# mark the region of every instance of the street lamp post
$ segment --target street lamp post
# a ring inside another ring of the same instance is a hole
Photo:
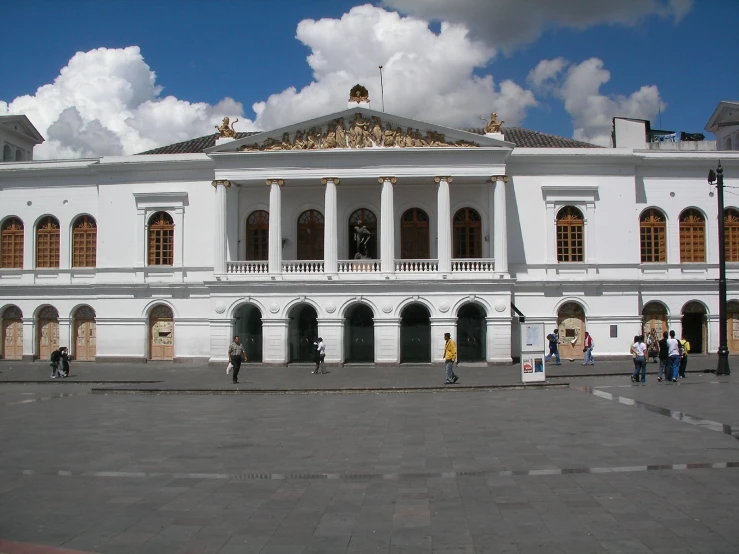
[[[729,352],[727,345],[727,300],[726,277],[725,242],[724,197],[723,169],[719,160],[716,172],[709,170],[708,181],[711,186],[715,181],[717,186],[717,191],[719,226],[719,341],[717,375],[730,375],[729,358],[728,360]]]

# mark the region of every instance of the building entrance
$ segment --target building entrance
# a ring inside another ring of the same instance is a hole
[[[682,310],[682,336],[690,342],[690,353],[705,353],[706,341],[706,311],[704,306],[699,302],[692,301],[686,304]]]
[[[357,304],[349,309],[345,321],[345,342],[346,362],[353,363],[374,363],[374,332],[373,313],[370,307],[364,304]]]
[[[73,355],[75,360],[82,361],[94,361],[96,356],[96,315],[93,309],[88,306],[82,306],[76,310],[74,315],[73,326],[74,337],[73,338],[74,350]]]
[[[158,305],[152,309],[149,320],[150,338],[150,360],[174,360],[174,325],[172,309],[165,305]]]
[[[400,331],[401,345],[400,359],[401,363],[429,363],[431,360],[431,338],[430,315],[427,309],[422,304],[411,304],[404,309],[401,314],[401,327]]]
[[[475,304],[466,304],[458,311],[457,328],[457,336],[458,358],[459,362],[474,362],[485,361],[486,330],[485,314],[481,307]]]
[[[58,312],[53,306],[45,306],[39,313],[37,322],[38,334],[38,354],[40,360],[49,360],[51,353],[59,348],[59,329]]]
[[[23,348],[23,337],[22,314],[21,310],[15,306],[9,306],[4,311],[2,315],[2,358],[8,360],[21,360]]]
[[[733,301],[728,303],[727,340],[729,351],[734,354],[739,353],[739,302]]]
[[[566,359],[574,360],[576,358],[581,358],[583,354],[582,349],[585,327],[585,316],[583,308],[579,304],[572,302],[568,302],[561,307],[558,312],[559,346],[560,357]]]
[[[315,309],[308,305],[299,305],[292,309],[289,324],[289,359],[290,363],[309,363],[314,362],[314,354],[315,348],[314,343],[318,336],[317,314]]]
[[[247,363],[262,363],[263,342],[262,321],[262,315],[260,311],[256,306],[250,305],[246,305],[239,308],[236,313],[235,320],[234,331],[233,335],[239,335],[247,359]]]

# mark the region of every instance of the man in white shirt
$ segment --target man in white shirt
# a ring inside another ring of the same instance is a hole
[[[680,359],[680,349],[678,340],[676,339],[674,329],[670,333],[670,338],[666,341],[668,349],[669,366],[671,370],[667,377],[669,379],[671,378],[672,382],[677,382],[678,378]]]
[[[313,344],[316,346],[316,368],[312,373],[316,374],[318,373],[325,374],[325,344],[322,338],[318,337],[317,341]]]

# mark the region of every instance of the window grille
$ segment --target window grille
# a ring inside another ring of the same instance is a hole
[[[165,212],[157,212],[151,216],[149,221],[148,238],[148,264],[153,266],[156,265],[173,265],[174,244],[174,224],[170,215]]]
[[[584,219],[582,214],[577,208],[570,206],[566,206],[560,210],[557,216],[557,258],[558,262],[584,262]]]
[[[6,220],[2,226],[0,242],[0,267],[5,268],[23,268],[24,231],[23,224],[21,220],[15,217],[11,217]]]
[[[86,215],[78,217],[73,228],[72,267],[96,267],[96,262],[97,234],[96,221],[91,217]]]

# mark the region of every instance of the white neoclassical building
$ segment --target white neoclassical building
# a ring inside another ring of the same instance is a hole
[[[669,327],[688,335],[696,350],[713,353],[717,348],[718,207],[705,175],[721,158],[728,188],[725,214],[730,278],[739,278],[739,152],[702,151],[696,144],[654,148],[646,121],[617,120],[613,128],[629,139],[609,149],[522,129],[501,127],[495,120],[481,130],[456,130],[375,111],[361,98],[344,111],[264,133],[235,133],[224,124],[221,132],[134,156],[70,160],[32,161],[32,154],[0,163],[0,323],[2,327],[2,359],[46,359],[55,345],[67,345],[78,360],[160,360],[222,362],[233,334],[245,341],[250,362],[279,365],[309,360],[314,337],[323,336],[329,363],[403,364],[441,361],[444,331],[457,337],[461,362],[508,363],[519,355],[519,318],[560,328],[562,356],[580,358],[584,330],[593,334],[599,355],[624,355],[635,333]],[[739,288],[730,282],[731,313],[729,350],[739,351]]]

